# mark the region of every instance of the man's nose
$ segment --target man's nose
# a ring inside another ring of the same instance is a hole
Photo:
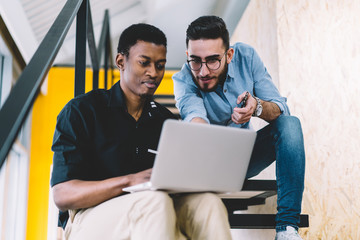
[[[203,64],[200,70],[200,76],[205,77],[203,76],[207,76],[210,72],[207,66],[205,65],[207,64]]]
[[[157,76],[157,72],[156,68],[154,64],[151,64],[147,69],[147,73],[151,78],[155,78]]]

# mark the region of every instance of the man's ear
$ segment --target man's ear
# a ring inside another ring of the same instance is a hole
[[[231,61],[233,57],[234,53],[234,49],[233,48],[229,48],[227,52],[227,63],[229,64]]]
[[[118,53],[116,57],[116,63],[117,67],[121,70],[123,69],[125,60],[125,56],[123,54],[119,53]]]

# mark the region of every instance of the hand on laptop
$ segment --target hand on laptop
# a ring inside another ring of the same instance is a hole
[[[152,168],[145,170],[140,172],[128,175],[129,179],[129,185],[127,186],[132,186],[138,184],[150,181],[150,177],[152,172]]]

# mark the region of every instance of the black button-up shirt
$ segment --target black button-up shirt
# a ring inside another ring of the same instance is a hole
[[[94,90],[88,93],[75,98],[68,103],[59,114],[53,141],[52,150],[54,151],[53,164],[53,168],[51,180],[51,186],[67,181],[75,179],[84,180],[100,180],[135,173],[152,167],[155,157],[153,153],[149,153],[148,149],[156,150],[157,148],[163,122],[167,119],[176,117],[171,112],[164,107],[150,99],[146,102],[140,119],[137,121],[128,113],[122,91],[118,82],[109,90]]]

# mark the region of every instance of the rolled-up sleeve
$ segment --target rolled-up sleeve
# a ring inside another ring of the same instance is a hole
[[[209,120],[207,116],[207,112],[204,105],[203,99],[197,87],[194,83],[191,77],[191,73],[184,63],[184,65],[180,72],[173,75],[174,88],[174,92],[176,103],[176,105],[180,112],[181,118],[185,121],[190,122],[194,118],[199,117],[203,119],[209,123]]]
[[[254,92],[256,96],[265,101],[273,102],[278,105],[283,115],[290,115],[290,112],[286,102],[287,100],[286,98],[281,96],[277,88],[274,84],[271,77],[259,56],[254,49],[253,54],[251,67],[254,84]]]
[[[51,187],[59,183],[75,179],[84,179],[83,172],[87,165],[85,161],[87,157],[86,152],[87,137],[85,137],[88,133],[84,124],[83,118],[82,116],[76,107],[72,106],[70,101],[59,114],[53,139],[52,150],[54,152],[53,161],[53,169],[51,179]]]

